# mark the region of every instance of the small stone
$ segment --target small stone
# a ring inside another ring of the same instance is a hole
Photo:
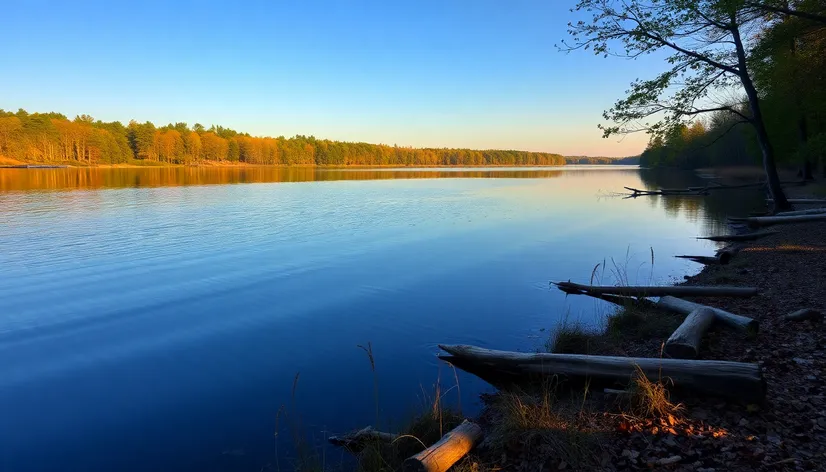
[[[622,457],[626,457],[632,460],[636,460],[639,456],[639,452],[635,450],[633,451],[626,449],[622,451],[621,455]]]
[[[738,423],[739,426],[743,427],[748,425],[749,423],[747,419],[743,418],[742,417]]]
[[[819,426],[823,428],[826,429],[826,418],[822,417],[817,420],[818,427]]]
[[[814,362],[811,360],[799,358],[795,357],[797,358],[793,358],[793,360],[796,364],[801,365],[810,365]]]
[[[659,465],[669,465],[674,464],[682,460],[682,457],[678,455],[677,455],[672,456],[667,458],[661,459],[656,463]]]
[[[818,378],[814,375],[808,375],[804,378],[806,378],[806,380],[812,381],[814,382],[818,380]]]
[[[766,440],[770,443],[776,445],[774,446],[779,446],[782,442],[781,438],[779,436],[769,434],[771,435],[767,435]]]

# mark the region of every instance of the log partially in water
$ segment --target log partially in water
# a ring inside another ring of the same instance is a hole
[[[464,369],[463,365],[474,365],[474,375],[479,371],[501,372],[512,378],[527,381],[539,378],[558,376],[569,378],[589,379],[604,384],[628,385],[640,369],[649,380],[669,379],[675,388],[685,389],[700,393],[735,398],[747,402],[761,402],[765,396],[765,386],[759,364],[754,364],[724,361],[688,360],[657,358],[639,358],[566,354],[530,353],[491,350],[467,345],[439,345],[451,356],[441,357],[449,362],[455,359],[462,361],[457,366]]]
[[[453,465],[468,453],[482,438],[482,430],[477,424],[464,420],[461,424],[442,437],[438,442],[419,453],[405,460],[403,464],[403,472],[445,472]]]
[[[772,216],[795,216],[800,215],[821,214],[826,213],[826,208],[815,208],[811,209],[801,210],[782,212],[778,213]],[[757,215],[760,216],[765,216],[763,215]]]
[[[702,307],[690,312],[683,322],[674,332],[666,342],[664,352],[672,358],[685,359],[693,359],[698,356],[700,344],[705,333],[715,320],[715,314],[710,308]]]
[[[605,295],[612,295],[642,297],[673,295],[688,296],[709,296],[732,297],[750,297],[758,294],[760,289],[752,287],[699,286],[596,286],[580,284],[569,282],[555,282],[559,289],[567,292],[574,291]]]
[[[752,332],[757,332],[759,328],[757,320],[750,318],[734,314],[717,308],[711,307],[670,296],[664,296],[654,305],[660,308],[679,313],[688,314],[699,308],[708,308],[713,311],[717,320],[727,325],[735,328]]]
[[[787,199],[789,203],[794,204],[826,204],[826,199],[822,199],[800,198],[796,199]],[[772,199],[767,199],[767,202],[772,203],[775,201]]]
[[[698,237],[697,239],[709,240],[718,242],[739,241],[752,241],[778,233],[775,231],[760,231],[750,233],[726,235],[721,235],[702,237]],[[755,217],[751,217],[746,220],[751,220]]]
[[[807,214],[787,216],[776,216],[754,217],[748,218],[748,225],[753,228],[781,224],[790,224],[817,221],[826,221],[826,213],[817,213],[815,214]]]
[[[673,256],[676,258],[686,259],[689,260],[706,265],[725,265],[729,263],[732,256],[730,252],[725,251],[721,251],[715,256],[703,256],[681,255]]]
[[[397,439],[399,435],[374,430],[370,425],[362,429],[339,436],[330,436],[327,441],[336,446],[343,447],[352,452],[358,452],[370,443],[378,442],[381,443],[391,443]]]

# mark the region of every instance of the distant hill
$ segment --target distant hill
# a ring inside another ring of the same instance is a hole
[[[587,156],[586,156],[565,156],[565,160],[566,164],[579,165],[639,165],[640,161],[640,156],[620,157]]]

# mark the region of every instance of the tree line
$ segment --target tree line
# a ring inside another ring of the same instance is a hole
[[[826,91],[822,84],[826,78],[826,2],[818,0],[580,0],[575,9],[592,14],[592,21],[580,21],[569,25],[570,43],[563,43],[566,50],[583,49],[602,56],[618,56],[634,59],[660,51],[668,52],[663,72],[652,78],[634,80],[626,95],[603,114],[609,124],[601,126],[606,136],[644,131],[651,135],[649,146],[641,157],[641,165],[694,167],[754,162],[760,156],[777,212],[790,207],[780,184],[776,163],[800,163],[803,176],[809,177],[817,162],[823,163],[826,140]]]
[[[126,126],[119,122],[104,122],[83,114],[71,120],[59,113],[29,113],[21,109],[17,113],[0,110],[0,155],[24,162],[48,163],[75,162],[89,165],[126,163],[140,161],[173,164],[196,164],[206,161],[275,165],[297,165],[341,166],[356,165],[440,166],[529,165],[565,165],[565,158],[559,154],[510,150],[489,150],[418,148],[318,139],[312,136],[276,137],[257,137],[220,126],[205,127],[200,124],[179,123],[157,126],[150,122],[140,123],[131,120]]]
[[[815,18],[785,14],[781,11],[768,10],[758,19],[761,23],[757,39],[750,49],[749,63],[751,76],[758,92],[763,120],[769,141],[775,152],[777,163],[800,166],[800,175],[811,178],[816,167],[821,166],[826,176],[826,86],[826,22],[817,20],[817,14],[822,14],[826,9],[822,2],[803,2],[788,2],[800,12],[815,14]],[[761,154],[758,132],[753,126],[744,126],[755,117],[749,106],[747,97],[727,101],[725,108],[711,112],[707,118],[671,127],[663,133],[653,135],[648,146],[641,156],[641,165],[649,167],[668,166],[695,168],[711,166],[748,165],[760,162]]]

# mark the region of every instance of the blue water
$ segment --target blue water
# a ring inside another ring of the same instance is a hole
[[[608,195],[624,186],[646,187],[635,168],[569,169],[539,178],[452,178],[100,188],[50,188],[0,192],[0,469],[4,471],[86,470],[275,470],[276,414],[284,404],[309,438],[320,445],[326,435],[375,423],[373,376],[366,354],[357,345],[373,344],[382,420],[390,429],[423,404],[440,375],[444,391],[455,383],[452,371],[435,358],[438,343],[469,343],[493,348],[527,350],[541,348],[553,327],[566,317],[597,327],[608,308],[591,300],[568,297],[547,287],[550,280],[588,281],[595,265],[606,260],[610,270],[599,271],[605,283],[615,283],[613,259],[632,282],[665,283],[699,268],[672,255],[712,253],[714,246],[693,238],[719,228],[720,215],[712,215],[696,200],[623,199]],[[489,387],[471,376],[460,374],[462,406],[469,414],[478,408],[478,393]],[[279,436],[282,459],[290,454],[282,419]],[[451,390],[444,401],[457,403],[458,389]],[[296,373],[300,373],[294,401],[290,395]]]

